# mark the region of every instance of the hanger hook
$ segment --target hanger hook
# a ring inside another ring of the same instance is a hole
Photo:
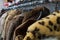
[[[58,6],[58,1],[56,1],[55,11],[59,13]]]

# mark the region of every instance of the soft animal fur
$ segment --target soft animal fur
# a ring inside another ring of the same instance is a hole
[[[17,35],[19,36],[16,36],[15,40],[23,40],[23,36],[21,35]]]
[[[4,25],[7,15],[9,11],[5,13],[1,16],[0,21],[0,29],[1,27],[0,31],[2,32],[1,34],[1,38],[4,38],[3,34],[4,36],[4,30],[3,32],[4,27]]]
[[[15,28],[21,24],[23,19],[23,16],[19,15],[17,15],[14,17],[13,18],[9,23],[9,25],[7,25],[9,28],[6,36],[6,40],[12,40],[12,38]]]
[[[44,7],[39,7],[40,9],[36,8],[32,10],[30,12],[24,13],[24,19],[23,19],[24,21],[22,22],[22,19],[20,23],[21,24],[21,22],[23,23],[25,21],[31,18],[33,19],[34,18],[34,19],[37,19],[37,18],[39,16],[40,13],[38,12],[43,11],[43,9]],[[10,22],[11,20],[8,22],[7,27],[9,27],[10,29],[9,30],[12,30],[13,27],[17,27],[17,26],[15,26],[15,25],[18,25],[19,24],[19,21],[18,21],[19,19],[16,18],[18,16],[15,17],[16,19],[13,18],[14,20],[12,22]],[[7,40],[11,40],[11,35],[9,34],[12,33],[13,34],[14,31],[12,32],[10,31],[10,33],[7,32]],[[49,14],[49,10],[46,8],[46,11],[48,11],[47,13],[45,16],[47,16]],[[12,25],[9,24],[13,23]],[[46,13],[46,12],[45,12]],[[16,21],[15,20],[16,20]],[[14,22],[14,23],[13,23]],[[14,26],[13,25],[14,25]],[[10,27],[11,27],[11,28]],[[14,29],[13,29],[14,30]]]
[[[6,12],[6,15],[5,15],[5,13],[2,16],[4,16],[5,17],[5,19],[3,17],[1,22],[3,21],[4,23],[2,23],[3,26],[3,31],[2,31],[2,34],[1,37],[4,39],[4,33],[6,32],[4,30],[5,27],[4,28],[5,21],[7,17],[9,12],[10,13],[10,11],[8,11]],[[4,16],[5,15],[5,16]],[[6,16],[6,17],[5,16]],[[1,25],[1,24],[0,25]]]
[[[10,20],[11,21],[15,15],[18,15],[22,13],[20,11],[16,9],[17,10],[11,10],[9,14],[8,12],[8,15],[5,21],[4,27],[5,35],[6,35],[7,31],[8,31],[8,27],[7,26]],[[5,40],[5,38],[3,39]],[[5,37],[6,37],[6,36],[5,36]]]
[[[40,19],[50,14],[50,10],[48,8],[39,6],[37,7],[36,7],[30,11],[25,13],[25,15],[22,23],[29,19],[29,18],[36,17],[38,17],[40,14],[40,12],[42,12],[41,15],[42,14],[40,18]],[[36,19],[37,19],[38,18],[36,18]],[[37,16],[37,15],[38,15],[38,16]]]
[[[41,38],[42,36],[42,38],[47,37],[51,37],[49,36],[53,37],[57,37],[60,38],[60,11],[59,13],[55,12],[54,13],[44,18],[43,18],[40,20],[36,22],[27,28],[29,29],[27,30],[26,35],[23,40],[40,40]]]
[[[13,40],[15,40],[15,37],[18,35],[20,35],[24,37],[26,33],[28,27],[36,21],[37,20],[31,19],[30,19],[26,21],[17,27],[14,32]]]
[[[13,36],[13,40],[15,40],[15,38],[17,35],[22,35],[24,37],[26,33],[26,31],[30,24],[31,25],[33,22],[35,22],[35,20],[37,20],[38,17],[39,17],[41,10],[43,13],[42,13],[42,16],[40,18],[46,17],[45,16],[49,15],[50,13],[49,9],[45,7],[37,7],[31,10],[31,11],[24,13],[25,15],[24,15],[24,18],[23,21],[21,25],[17,27],[16,30],[15,29],[14,36]],[[31,20],[32,18],[33,20]],[[34,20],[34,19],[36,19]],[[43,15],[44,14],[44,15]]]

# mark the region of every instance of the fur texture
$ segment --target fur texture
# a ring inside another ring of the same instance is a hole
[[[42,14],[40,18],[40,19],[50,14],[50,10],[48,8],[39,6],[40,7],[36,7],[30,11],[25,13],[24,18],[22,23],[29,19],[30,18],[35,17],[34,20],[36,18],[37,20],[37,18],[40,14],[40,12],[42,12],[41,15]]]
[[[45,7],[37,7],[31,10],[31,11],[24,13],[25,15],[24,15],[24,18],[23,21],[21,25],[17,27],[16,30],[15,29],[14,36],[13,36],[13,40],[15,40],[15,38],[17,35],[22,35],[24,37],[26,33],[27,29],[33,22],[35,22],[35,20],[37,20],[37,19],[40,16],[40,13],[41,11],[43,12],[41,13],[42,14],[41,17],[39,19],[44,17],[50,14],[50,12],[49,9]],[[36,19],[34,20],[34,19]]]
[[[7,35],[6,34],[8,30],[7,24],[8,26],[9,22],[10,21],[11,21],[15,15],[18,15],[22,13],[18,10],[11,10],[9,14],[8,12],[8,15],[5,21],[4,28],[5,33],[3,34]],[[3,39],[5,40],[5,38]],[[6,37],[7,36],[5,36],[5,37]]]
[[[40,20],[36,22],[27,28],[29,29],[27,30],[26,35],[23,40],[40,40],[42,38],[47,37],[51,37],[49,36],[54,37],[58,37],[59,39],[60,35],[60,11],[59,13],[55,12],[54,13],[44,18],[43,18]]]
[[[17,27],[22,23],[23,17],[19,15],[17,15],[14,17],[13,18],[9,23],[9,25],[7,25],[9,28],[6,36],[6,40],[12,40],[12,38],[15,28]]]

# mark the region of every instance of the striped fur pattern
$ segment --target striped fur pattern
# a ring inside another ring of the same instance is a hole
[[[21,12],[20,11],[16,9],[17,10],[10,10],[10,14],[9,12],[8,15],[5,21],[4,28],[4,37],[7,37],[5,36],[7,32],[9,27],[6,26],[10,23],[8,22],[12,20],[14,16],[21,14]],[[5,38],[3,39],[5,40]]]
[[[41,38],[50,37],[58,37],[59,39],[60,35],[60,13],[54,12],[52,12],[54,13],[50,15],[44,18],[43,18],[40,20],[36,22],[30,26],[29,26],[25,36],[23,40],[41,40]]]

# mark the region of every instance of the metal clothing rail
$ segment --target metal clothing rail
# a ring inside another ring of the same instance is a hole
[[[42,6],[42,5],[47,7],[45,3],[41,3],[41,1],[40,0],[37,0],[37,1],[27,2],[27,3],[22,3],[23,4],[15,5],[16,6],[8,7],[8,8],[4,8],[5,10],[11,10],[11,9],[22,9],[22,10],[30,10],[30,9],[33,9],[34,7],[36,7],[36,6]],[[56,4],[55,3],[52,3],[52,5],[51,6],[54,6],[54,8],[55,8],[55,6]],[[48,3],[50,5],[51,3],[50,4]],[[54,9],[55,10],[55,9]]]
[[[25,3],[18,5],[11,7],[5,8],[3,8],[7,10],[10,9],[14,9],[23,7],[28,6],[26,7],[30,6],[34,6],[34,4],[37,5],[37,4],[41,4],[41,2],[39,1],[34,1],[26,3]]]

